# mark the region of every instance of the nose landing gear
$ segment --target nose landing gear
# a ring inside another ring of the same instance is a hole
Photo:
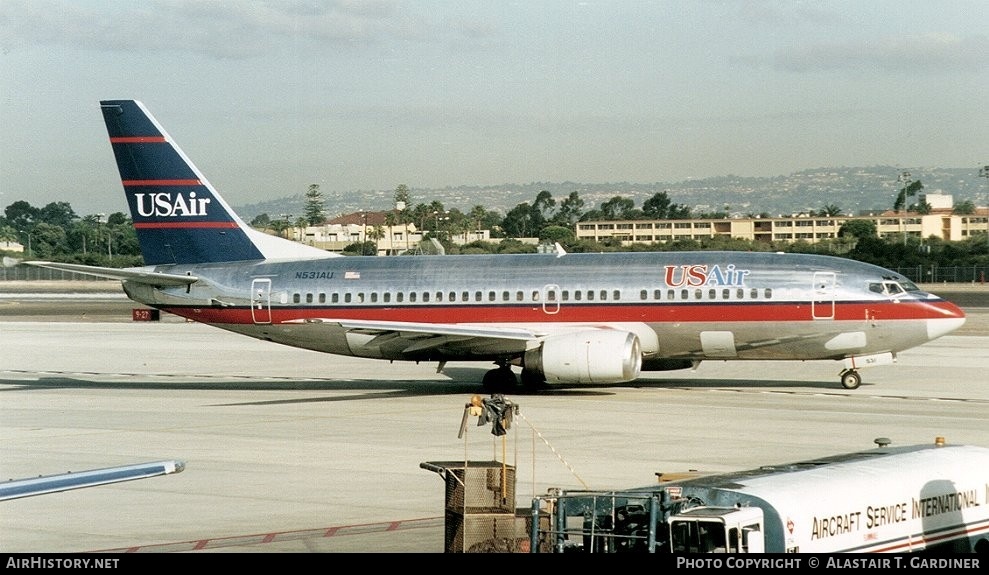
[[[858,388],[861,383],[861,377],[855,369],[845,369],[840,374],[840,381],[842,386],[846,389],[853,390]]]

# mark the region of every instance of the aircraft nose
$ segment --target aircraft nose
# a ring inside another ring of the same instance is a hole
[[[938,338],[958,329],[965,323],[966,319],[964,312],[957,306],[949,302],[944,302],[943,305],[938,306],[939,311],[945,316],[941,318],[927,320],[927,332],[928,338],[932,340]]]

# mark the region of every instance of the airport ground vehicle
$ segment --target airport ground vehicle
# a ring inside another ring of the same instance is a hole
[[[876,449],[733,473],[682,477],[660,475],[656,485],[614,492],[557,492],[533,499],[530,548],[536,552],[622,552],[723,553],[960,552],[989,552],[989,448],[961,445],[946,445],[940,437],[932,444],[891,448],[880,439]]]

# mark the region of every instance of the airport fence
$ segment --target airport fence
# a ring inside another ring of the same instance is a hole
[[[978,283],[985,284],[989,279],[989,266],[984,265],[962,266],[942,266],[920,265],[916,266],[888,268],[905,276],[917,284],[945,283]]]
[[[60,270],[27,266],[16,266],[12,267],[0,267],[0,282],[7,281],[120,281],[107,278],[102,278],[84,274]]]

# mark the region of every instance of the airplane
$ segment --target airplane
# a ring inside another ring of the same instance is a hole
[[[35,265],[118,279],[131,300],[192,320],[255,338],[325,353],[393,361],[436,362],[440,373],[448,361],[482,361],[496,365],[482,377],[483,388],[502,391],[553,384],[608,384],[635,381],[643,372],[696,368],[704,361],[765,360],[836,360],[842,364],[838,382],[847,390],[860,387],[860,368],[894,363],[898,353],[946,335],[965,323],[965,314],[955,304],[921,290],[905,276],[879,266],[824,255],[741,252],[567,253],[558,247],[556,254],[424,256],[400,257],[344,256],[260,232],[246,225],[139,100],[103,100],[101,107],[145,266],[121,269],[52,262],[26,262]]]
[[[45,476],[7,481],[0,484],[0,501],[47,494],[159,476],[183,472],[185,468],[185,462],[174,460],[167,460],[138,464],[134,464]]]

